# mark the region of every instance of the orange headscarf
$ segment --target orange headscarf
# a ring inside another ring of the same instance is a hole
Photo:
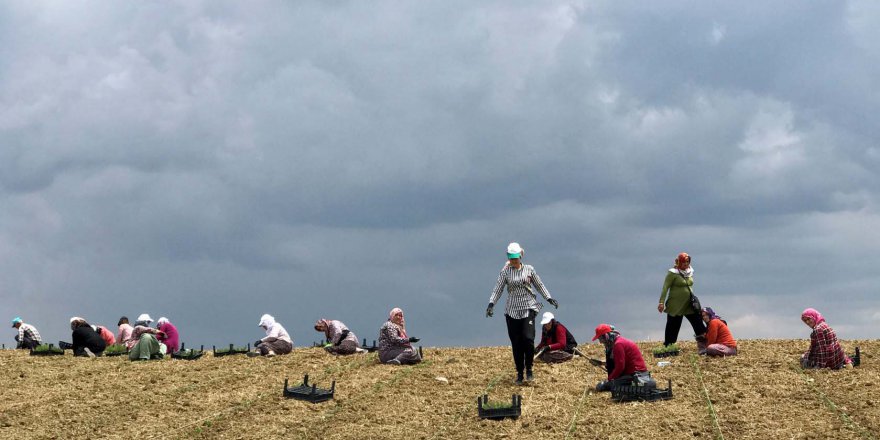
[[[676,257],[675,262],[675,267],[680,270],[685,270],[690,264],[691,258],[687,253],[683,252]]]

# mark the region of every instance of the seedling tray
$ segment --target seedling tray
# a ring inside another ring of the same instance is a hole
[[[505,404],[502,406],[493,405],[488,402],[488,396],[486,395],[477,398],[478,406],[478,415],[480,419],[500,420],[507,418],[517,419],[521,414],[521,396],[513,393],[511,403],[509,406]]]
[[[673,351],[657,353],[653,353],[653,357],[656,358],[662,358],[674,356],[677,356],[681,353],[677,350]]]
[[[673,398],[671,379],[668,382],[668,388],[664,390],[653,387],[637,386],[633,385],[613,387],[612,391],[612,400],[619,402],[668,400]]]
[[[360,347],[368,352],[374,352],[378,350],[378,346],[376,344],[376,340],[373,340],[372,346],[367,346],[367,342],[366,338],[363,339],[363,343]]]
[[[115,345],[108,346],[103,353],[104,356],[114,357],[119,356],[127,355],[128,353],[128,349],[116,351],[110,351],[112,347],[116,346],[117,347],[124,347],[124,345],[118,344],[113,344]]]
[[[52,344],[48,344],[48,347],[44,344],[30,351],[30,355],[35,356],[55,356],[64,354],[64,349],[56,347]]]
[[[191,360],[195,360],[201,358],[204,354],[204,347],[202,344],[201,349],[197,350],[193,349],[185,349],[185,344],[181,344],[181,349],[178,351],[171,354],[172,359]]]
[[[245,347],[235,347],[234,344],[229,344],[228,350],[226,349],[222,349],[218,353],[216,346],[212,346],[213,353],[214,357],[220,357],[230,355],[247,354],[250,350],[250,342],[245,349]]]
[[[309,385],[308,382],[308,373],[304,377],[303,382],[300,386],[289,388],[288,385],[288,379],[286,378],[284,383],[283,396],[287,398],[292,398],[298,400],[302,400],[314,403],[318,403],[333,399],[335,391],[335,380],[333,381],[329,390],[318,388],[315,384]]]

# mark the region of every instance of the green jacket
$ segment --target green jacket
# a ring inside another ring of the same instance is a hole
[[[690,301],[690,290],[687,288],[694,285],[693,277],[684,278],[679,274],[671,272],[667,272],[659,301],[660,303],[664,303],[666,308],[665,312],[672,316],[682,316],[697,313],[691,306]]]

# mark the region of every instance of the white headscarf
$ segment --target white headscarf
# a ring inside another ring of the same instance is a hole
[[[157,321],[157,326],[160,326],[164,324],[169,322],[169,320],[165,317],[160,317]]]
[[[272,328],[275,324],[276,322],[273,316],[268,314],[264,314],[260,319],[258,326],[263,327],[265,327],[267,330]]]

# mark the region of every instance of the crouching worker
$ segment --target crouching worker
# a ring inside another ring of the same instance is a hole
[[[808,308],[802,312],[802,321],[813,330],[810,336],[811,343],[808,351],[802,355],[801,364],[803,368],[823,368],[838,369],[852,365],[852,360],[846,356],[833,330],[825,321],[824,317],[816,309]]]
[[[289,354],[292,350],[292,340],[284,327],[276,321],[274,317],[268,314],[263,314],[260,320],[258,326],[264,329],[267,336],[255,342],[257,352],[249,353],[248,356],[259,356],[259,355],[271,357],[276,355]]]
[[[705,348],[698,347],[701,354],[705,354],[711,356],[733,356],[737,354],[737,345],[725,321],[720,318],[709,306],[702,309],[702,319],[707,325],[707,331],[705,335]]]
[[[360,350],[357,336],[347,328],[345,324],[337,320],[320,319],[315,323],[314,327],[316,331],[323,332],[328,342],[324,349],[331,354],[344,355],[354,354]]]
[[[116,338],[114,334],[110,330],[103,326],[96,325],[92,325],[92,327],[100,336],[104,340],[107,347],[114,344]]]
[[[158,340],[157,335],[162,336],[161,331],[149,326],[153,321],[151,317],[147,314],[141,314],[137,319],[135,325],[132,330],[131,337],[126,344],[129,349],[129,360],[134,361],[156,359],[163,359],[166,352],[167,347]]]
[[[410,364],[416,364],[422,361],[418,352],[414,350],[411,344],[420,340],[417,338],[407,336],[404,316],[403,311],[399,308],[393,308],[390,313],[389,319],[384,323],[380,329],[378,343],[379,360],[383,363],[395,365]]]
[[[75,356],[84,356],[93,357],[101,355],[106,347],[106,342],[96,330],[82,318],[73,316],[70,320],[70,324],[72,332],[72,349]]]
[[[538,358],[546,363],[560,363],[572,359],[577,343],[573,336],[564,325],[557,321],[551,312],[545,312],[542,316],[542,338],[539,344],[535,349],[538,354]]]
[[[596,328],[595,335],[592,340],[599,340],[605,348],[606,354],[606,363],[608,371],[608,379],[599,383],[596,387],[597,391],[610,391],[617,386],[630,385],[636,380],[647,381],[650,377],[640,350],[635,343],[623,337],[608,324],[601,324]]]
[[[165,317],[160,317],[157,323],[157,328],[160,332],[158,338],[160,342],[166,345],[168,353],[176,353],[179,349],[179,336],[178,331],[174,325]]]
[[[15,337],[16,345],[16,349],[25,349],[32,350],[42,343],[41,336],[35,327],[29,324],[23,322],[22,317],[15,317],[12,321],[12,327],[17,329],[18,333]]]

